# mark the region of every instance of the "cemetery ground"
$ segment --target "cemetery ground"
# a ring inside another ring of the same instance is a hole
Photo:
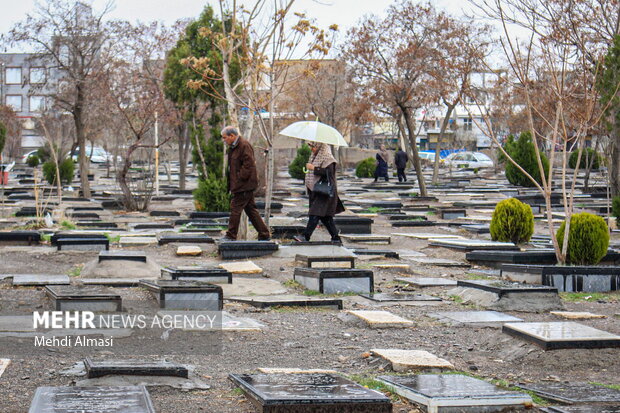
[[[398,253],[400,258],[387,258],[380,254],[355,254],[355,268],[373,271],[375,293],[424,294],[441,300],[374,301],[352,292],[325,295],[307,289],[293,279],[295,268],[302,266],[293,254],[283,253],[291,240],[279,239],[280,249],[276,254],[247,258],[263,270],[257,274],[233,274],[233,284],[223,284],[224,312],[260,323],[260,329],[222,332],[220,352],[213,354],[138,356],[145,343],[132,335],[116,339],[118,344],[142,360],[166,360],[189,366],[192,378],[203,387],[179,389],[166,382],[146,386],[157,412],[256,412],[239,387],[232,383],[228,374],[252,374],[263,368],[289,368],[330,370],[392,397],[393,412],[419,412],[421,407],[393,393],[377,378],[382,375],[439,372],[470,375],[508,389],[542,383],[592,383],[620,387],[620,348],[571,348],[547,350],[537,344],[502,332],[502,322],[472,323],[474,317],[458,322],[437,313],[485,311],[489,308],[463,300],[452,286],[420,287],[401,280],[405,278],[435,278],[443,280],[499,280],[499,269],[467,262],[464,249],[430,245],[443,236],[490,241],[489,235],[469,232],[455,224],[488,224],[494,201],[507,198],[498,190],[489,194],[475,189],[506,185],[502,177],[488,172],[482,177],[471,172],[444,178],[445,183],[462,180],[461,187],[442,187],[430,189],[435,198],[419,202],[398,194],[404,191],[391,182],[358,193],[370,180],[360,181],[348,176],[340,183],[340,194],[349,209],[345,216],[361,215],[372,219],[372,236],[390,236],[390,242],[379,245],[358,242],[354,235],[343,243],[351,251],[358,249],[387,250]],[[52,310],[52,302],[42,286],[14,286],[11,274],[66,274],[74,285],[88,278],[100,278],[99,251],[59,251],[46,240],[39,245],[0,245],[0,315],[31,315],[33,311]],[[155,242],[157,233],[179,231],[178,225],[173,229],[134,229],[138,224],[169,223],[180,217],[157,217],[147,214],[106,210],[98,212],[102,221],[116,222],[120,228],[110,236],[110,251],[143,251],[149,263],[125,260],[112,268],[107,278],[160,278],[159,268],[195,266],[217,267],[225,261],[218,254],[217,243],[170,243],[159,245]],[[74,370],[81,370],[84,357],[67,348],[35,349],[27,343],[0,376],[0,412],[27,412],[37,388],[82,385],[126,385],[132,378],[109,376],[88,382]],[[619,293],[613,292],[561,293],[561,311],[588,312],[603,317],[573,321],[620,336]],[[271,225],[301,225],[295,218],[308,212],[298,185],[281,173],[277,201],[283,203],[283,210],[274,212]],[[337,298],[343,300],[343,309],[297,306],[257,307],[229,299],[235,296],[257,297],[265,295],[280,297],[293,294],[310,298]],[[450,363],[454,368],[426,368],[419,366],[403,370],[371,350],[375,349],[424,350]],[[357,319],[350,311],[386,311],[411,322],[404,326],[385,325],[378,329]],[[396,227],[386,210],[389,202],[401,203],[403,212],[437,223],[433,226]],[[163,201],[153,200],[152,210],[175,210],[184,218],[193,211],[191,196],[167,194]],[[153,295],[142,286],[114,286],[109,288],[126,302],[153,301]],[[568,321],[548,311],[528,312],[506,310],[501,313],[529,322],[553,322]],[[3,231],[21,226],[28,220],[10,216],[17,208],[33,203],[25,200],[3,206]],[[462,208],[466,217],[448,216],[440,208],[453,207],[460,201],[475,201]],[[202,251],[200,256],[178,256],[179,245],[197,245]],[[536,396],[530,412],[558,403]],[[66,201],[65,208],[101,204],[96,201]],[[115,359],[113,352],[97,349],[89,357]],[[535,233],[543,239],[547,232],[544,222],[537,219]],[[312,240],[328,240],[325,229],[318,228]],[[619,233],[612,232],[611,247],[620,243]],[[326,255],[319,252],[292,247],[307,255]],[[103,189],[109,182],[97,175],[97,182]],[[134,378],[133,383],[149,382],[147,378]],[[198,347],[204,344],[198,339],[190,344]],[[138,246],[126,241],[136,239]]]

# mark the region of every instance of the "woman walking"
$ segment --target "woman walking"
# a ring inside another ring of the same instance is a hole
[[[384,177],[385,181],[389,181],[388,172],[388,163],[389,157],[386,148],[383,143],[380,147],[380,151],[376,154],[376,158],[377,162],[374,177],[374,182],[378,182],[377,181],[379,177]]]
[[[331,152],[330,148],[327,144],[321,143],[309,142],[308,144],[312,151],[309,161],[306,165],[307,172],[305,178],[305,183],[307,191],[309,195],[309,217],[307,225],[303,235],[294,237],[298,242],[309,241],[319,221],[321,221],[329,233],[333,242],[340,242],[339,232],[334,222],[333,217],[337,214],[343,212],[345,209],[338,196],[336,180],[336,168],[337,162]],[[315,191],[315,186],[320,182],[328,182],[332,189],[331,196]]]

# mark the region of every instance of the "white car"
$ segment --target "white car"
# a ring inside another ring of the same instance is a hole
[[[36,155],[38,151],[39,150],[33,150],[23,155],[22,160],[23,163],[26,163],[28,158],[33,155]]]
[[[484,154],[479,152],[458,152],[450,155],[445,159],[445,165],[454,168],[468,168],[472,169],[477,168],[486,168],[493,167],[494,164],[491,158]]]
[[[87,146],[86,151],[86,155],[90,160],[91,162],[96,163],[113,162],[113,155],[103,149],[104,148],[96,147],[92,148]],[[80,148],[77,148],[73,157],[74,161],[78,161],[79,158]]]

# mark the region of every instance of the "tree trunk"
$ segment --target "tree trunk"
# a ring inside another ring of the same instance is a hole
[[[80,149],[79,157],[78,157],[80,177],[80,181],[82,193],[85,198],[91,198],[91,193],[88,178],[89,166],[89,162],[86,156],[86,139],[84,129],[83,109],[85,100],[84,93],[82,86],[78,83],[76,90],[76,103],[72,114],[74,120],[76,131],[77,142]]]
[[[184,191],[186,182],[187,155],[186,147],[189,146],[187,142],[188,133],[188,129],[187,125],[184,121],[178,128],[178,145],[179,167],[179,189]]]
[[[612,136],[612,140],[610,160],[609,175],[610,188],[612,197],[620,195],[620,126],[617,122],[613,129]]]
[[[437,185],[438,181],[438,173],[440,160],[441,142],[443,138],[449,122],[451,114],[457,104],[448,104],[447,106],[446,113],[443,119],[439,135],[435,151],[434,169],[433,170],[432,183]]]
[[[275,148],[271,147],[267,154],[266,170],[266,183],[265,204],[264,219],[267,226],[269,227],[270,216],[271,212],[271,205],[273,194],[274,173],[275,163],[274,149]]]
[[[413,163],[417,177],[420,194],[420,196],[427,197],[427,192],[423,174],[422,173],[421,163],[418,152],[416,142],[416,136],[415,131],[414,122],[411,115],[411,111],[409,107],[399,105],[404,117],[413,156]]]
[[[118,171],[117,180],[121,189],[123,196],[123,200],[124,208],[128,211],[135,211],[137,208],[127,181],[127,175],[129,171],[131,164],[131,155],[135,149],[135,145],[131,145],[128,149],[126,154],[123,160],[123,164],[122,168]]]
[[[224,88],[227,105],[229,120],[229,124],[239,130],[238,111],[235,102],[235,94],[232,88],[231,84],[231,80],[229,63],[226,58],[223,61],[223,78]]]

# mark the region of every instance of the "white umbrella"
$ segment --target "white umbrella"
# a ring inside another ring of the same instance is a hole
[[[308,141],[323,143],[336,146],[348,146],[348,144],[340,133],[333,127],[317,121],[299,121],[288,126],[279,133],[282,135]]]

